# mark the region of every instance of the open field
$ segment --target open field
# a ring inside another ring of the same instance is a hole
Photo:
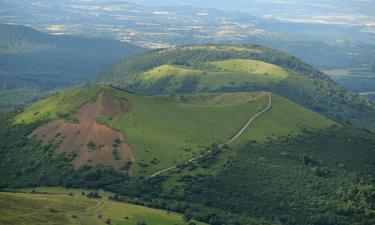
[[[48,188],[36,188],[35,191],[39,193],[43,192],[43,194],[30,194],[31,189],[23,191],[30,193],[0,193],[0,224],[9,225],[17,224],[18,225],[36,225],[40,224],[47,225],[97,225],[106,224],[107,219],[112,222],[109,224],[120,225],[135,225],[139,222],[143,221],[148,225],[173,225],[177,224],[182,225],[186,225],[189,223],[183,220],[182,215],[174,213],[123,203],[108,200],[109,193],[100,192],[103,198],[97,199],[89,198],[82,196],[82,192],[88,193],[90,191],[78,189]],[[196,224],[203,225],[204,223],[195,222]]]

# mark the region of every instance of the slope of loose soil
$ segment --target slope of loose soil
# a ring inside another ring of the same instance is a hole
[[[129,145],[125,143],[125,139],[121,133],[96,122],[97,117],[104,114],[113,120],[116,120],[116,107],[107,98],[103,97],[102,93],[99,93],[96,101],[84,104],[77,112],[75,118],[80,122],[76,123],[64,120],[58,120],[50,122],[36,129],[30,136],[39,139],[43,145],[47,145],[51,144],[56,145],[56,151],[59,153],[70,153],[77,154],[72,164],[77,168],[86,165],[102,165],[111,166],[117,170],[129,160],[134,160],[134,155]],[[115,144],[117,139],[118,144]]]

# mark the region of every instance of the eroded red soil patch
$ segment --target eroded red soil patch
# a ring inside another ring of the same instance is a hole
[[[88,102],[80,108],[76,114],[76,118],[81,122],[75,123],[64,120],[59,120],[48,123],[36,129],[30,136],[39,139],[43,145],[53,144],[56,145],[56,152],[61,153],[75,153],[77,155],[73,161],[74,168],[78,168],[84,165],[102,165],[111,166],[115,169],[120,169],[129,160],[134,161],[134,155],[131,147],[126,143],[122,134],[106,126],[97,123],[96,118],[103,113],[113,119],[116,119],[116,107],[107,99],[99,93],[95,102]]]

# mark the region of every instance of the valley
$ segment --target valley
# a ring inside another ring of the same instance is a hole
[[[361,67],[359,68],[342,68],[327,70],[323,70],[323,72],[330,76],[334,80],[342,85],[349,90],[353,92],[358,93],[361,95],[366,96],[369,91],[369,96],[374,91],[375,77],[375,73],[372,68],[366,67]]]

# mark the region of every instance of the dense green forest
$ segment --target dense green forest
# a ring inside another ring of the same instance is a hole
[[[207,176],[203,175],[187,176],[180,178],[184,188],[184,197],[187,201],[197,202],[210,206],[214,206],[224,210],[254,216],[259,216],[286,224],[374,224],[375,205],[373,200],[375,191],[374,181],[375,157],[374,152],[375,140],[373,135],[363,131],[349,128],[328,130],[321,133],[306,133],[297,138],[286,137],[263,144],[251,143],[247,146],[238,150],[235,155],[228,160],[224,168],[218,176]]]

